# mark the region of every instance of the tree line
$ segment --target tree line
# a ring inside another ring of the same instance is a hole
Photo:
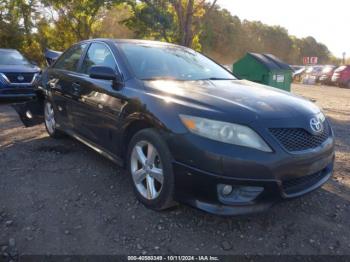
[[[257,21],[242,20],[232,14],[227,10],[219,8],[220,1],[194,0],[129,0],[125,1],[113,0],[0,0],[0,48],[15,48],[22,52],[31,60],[43,65],[43,51],[47,48],[63,51],[74,43],[85,39],[101,37],[112,38],[137,38],[158,40],[176,43],[196,49],[224,64],[230,64],[241,57],[247,52],[271,53],[291,64],[301,64],[303,56],[318,56],[320,64],[339,63],[324,44],[317,42],[314,37],[299,38],[289,35],[285,28],[278,26],[269,26]]]

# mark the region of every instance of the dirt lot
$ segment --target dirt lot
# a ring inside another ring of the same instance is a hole
[[[204,254],[350,254],[350,153],[350,90],[330,87],[294,86],[293,92],[315,100],[318,105],[322,107],[332,122],[336,135],[337,157],[334,177],[321,189],[302,198],[276,205],[268,212],[254,216],[226,218],[213,216],[182,205],[170,211],[156,212],[146,209],[136,201],[126,173],[93,151],[72,139],[53,140],[47,136],[43,126],[24,129],[12,107],[0,106],[0,253],[5,252],[8,240],[15,241],[20,254]]]

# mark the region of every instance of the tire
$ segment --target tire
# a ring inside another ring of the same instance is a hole
[[[350,82],[349,80],[345,86],[346,88],[350,88]]]
[[[128,170],[134,190],[139,201],[147,207],[154,210],[163,210],[171,207],[177,204],[173,201],[174,189],[174,177],[172,163],[172,156],[165,142],[155,129],[143,129],[134,135],[129,144],[127,155],[127,164]]]
[[[62,132],[56,128],[56,123],[54,106],[50,100],[45,100],[44,105],[44,122],[46,130],[50,137],[55,138],[60,138],[64,136],[63,132]]]

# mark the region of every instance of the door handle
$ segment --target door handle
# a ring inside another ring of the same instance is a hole
[[[59,84],[55,81],[49,81],[48,84],[51,89],[60,90],[62,89],[61,85]]]
[[[72,86],[74,94],[79,94],[80,92],[80,84],[76,82],[72,84]]]

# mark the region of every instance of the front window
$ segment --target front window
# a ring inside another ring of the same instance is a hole
[[[0,65],[28,65],[31,63],[17,51],[13,50],[0,50]]]
[[[116,68],[116,63],[113,55],[109,49],[105,44],[99,43],[92,43],[88,50],[88,51],[85,57],[80,70],[81,73],[88,74],[91,67],[94,66],[105,66],[114,69]]]
[[[171,45],[158,45],[121,43],[117,45],[120,47],[136,77],[143,80],[162,79],[187,80],[208,80],[235,79],[233,75],[209,59],[199,53],[187,48]]]

